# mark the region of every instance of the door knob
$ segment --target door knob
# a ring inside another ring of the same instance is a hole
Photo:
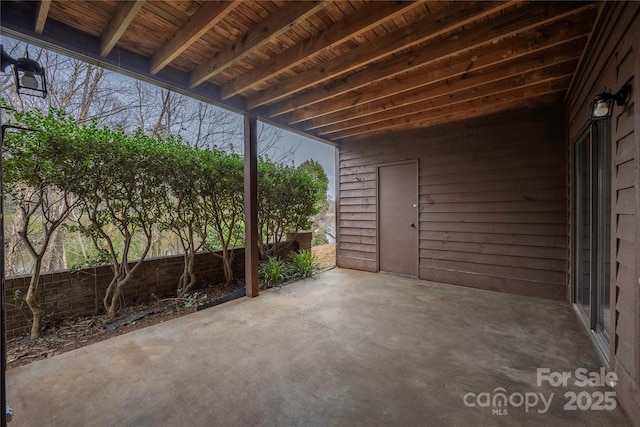
[[[415,224],[414,223],[410,223],[409,226],[413,228],[415,228]]]

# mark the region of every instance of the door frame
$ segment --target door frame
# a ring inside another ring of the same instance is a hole
[[[615,155],[610,137],[610,123],[598,124],[590,121],[579,133],[576,139],[571,142],[570,160],[571,164],[570,184],[571,234],[571,246],[569,300],[580,322],[587,331],[604,365],[609,365],[611,350],[614,341],[615,321],[614,317],[616,300],[614,275],[615,269],[615,241],[610,237],[615,235],[615,215],[613,207],[615,203],[615,192],[613,188]],[[576,156],[577,144],[584,139],[588,140],[590,163],[587,168],[590,176],[590,267],[590,312],[588,316],[578,304],[576,287],[578,283],[577,270],[577,241],[579,237],[577,219],[577,163]],[[609,242],[600,242],[600,202],[601,176],[598,172],[598,165],[594,157],[594,144],[599,144],[600,131],[599,126],[605,126],[605,132],[609,133],[608,147],[609,153],[609,173],[608,177],[610,212]],[[603,250],[605,246],[609,246],[609,271],[604,273],[609,277],[609,301],[610,307],[608,331],[599,331],[596,325],[598,304],[602,303],[599,293],[600,264],[598,251]]]
[[[416,220],[416,237],[415,241],[416,257],[416,267],[415,276],[409,276],[411,277],[420,278],[420,258],[419,250],[420,217],[419,219],[420,211],[420,191],[419,187],[420,183],[419,168],[419,159],[415,159],[401,160],[402,161],[385,162],[376,164],[376,205],[375,203],[376,213],[376,272],[380,272],[380,189],[380,168],[383,167],[414,164],[416,175]]]

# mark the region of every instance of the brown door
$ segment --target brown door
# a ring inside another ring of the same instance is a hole
[[[378,166],[378,202],[379,216],[378,225],[379,271],[389,272],[413,276],[417,276],[418,264],[418,191],[417,162],[384,166]]]

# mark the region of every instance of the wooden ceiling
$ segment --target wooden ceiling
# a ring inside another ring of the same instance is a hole
[[[425,127],[510,109],[562,103],[585,49],[600,8],[592,2],[532,2],[514,1],[492,2],[396,1],[157,1],[1,1],[2,32],[70,54],[241,111],[251,111],[268,120],[335,143],[414,128]]]

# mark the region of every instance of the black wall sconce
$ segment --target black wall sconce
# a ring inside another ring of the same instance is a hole
[[[623,106],[629,99],[631,91],[631,85],[628,83],[622,86],[618,92],[614,94],[605,91],[595,97],[591,104],[590,115],[590,120],[598,120],[610,118],[612,116],[614,105]]]
[[[29,58],[28,53],[26,57],[15,59],[6,53],[0,44],[0,68],[3,73],[8,65],[13,65],[16,87],[18,94],[24,94],[34,96],[40,96],[45,99],[47,95],[47,86],[44,68],[36,61]]]

